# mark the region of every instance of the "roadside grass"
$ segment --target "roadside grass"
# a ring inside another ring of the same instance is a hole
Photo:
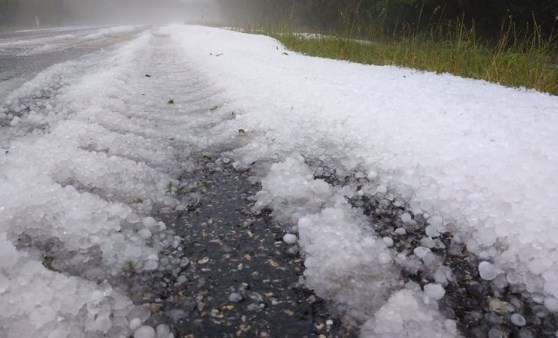
[[[469,78],[480,79],[510,87],[522,87],[558,95],[558,45],[556,36],[544,39],[537,30],[529,35],[519,35],[511,25],[503,29],[500,38],[490,41],[479,37],[474,28],[469,28],[458,22],[452,27],[434,26],[427,32],[403,34],[397,37],[379,34],[372,26],[357,36],[351,30],[337,35],[307,35],[294,33],[287,25],[272,28],[250,27],[242,29],[249,32],[269,35],[279,40],[287,49],[307,55],[355,62],[364,64],[391,65],[414,68],[420,70],[447,73]]]

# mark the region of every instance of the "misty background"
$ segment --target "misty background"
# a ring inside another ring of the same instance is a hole
[[[219,8],[216,2],[211,0],[0,0],[0,27],[29,27],[36,26],[36,17],[38,17],[40,26],[55,26],[101,24],[159,24],[171,22],[212,23],[222,21]]]
[[[558,0],[221,0],[219,2],[222,12],[226,13],[225,18],[233,21],[263,24],[287,22],[295,27],[303,27],[307,30],[338,31],[348,29],[364,29],[372,27],[390,35],[405,34],[411,30],[416,31],[427,30],[434,25],[450,27],[462,22],[467,27],[474,26],[478,34],[488,37],[500,35],[503,29],[512,29],[516,32],[540,34],[547,37],[558,32]]]
[[[287,24],[298,30],[321,31],[339,31],[350,27],[357,30],[367,27],[373,27],[391,35],[428,29],[432,24],[451,26],[458,22],[474,27],[479,34],[490,37],[499,35],[504,28],[513,25],[514,31],[530,33],[536,31],[547,37],[555,34],[558,29],[558,0],[553,0],[0,0],[0,28],[31,27],[36,25],[35,17],[39,19],[40,25],[46,27],[53,26],[99,24],[158,24],[171,22],[231,25],[266,25]]]

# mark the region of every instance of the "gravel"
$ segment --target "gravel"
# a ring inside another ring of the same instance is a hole
[[[218,155],[204,153],[199,156],[197,167],[194,171],[185,172],[180,178],[179,195],[183,207],[176,210],[162,210],[154,217],[164,221],[173,232],[179,244],[165,249],[159,269],[150,272],[130,273],[126,279],[127,292],[139,308],[150,309],[151,315],[144,324],[156,327],[161,324],[167,324],[177,337],[356,337],[358,332],[342,323],[330,310],[325,301],[303,286],[303,260],[299,253],[296,234],[286,233],[284,228],[270,217],[271,209],[256,214],[252,211],[253,197],[260,187],[252,178],[253,174],[247,171],[239,172]]]
[[[432,234],[429,222],[421,215],[415,215],[406,204],[395,196],[389,196],[381,194],[371,195],[359,193],[347,198],[353,207],[362,211],[368,218],[371,226],[379,237],[387,239],[392,249],[407,256],[405,263],[401,263],[402,275],[405,281],[412,281],[419,284],[431,298],[437,299],[440,310],[445,317],[456,321],[459,331],[466,337],[553,337],[558,330],[558,317],[543,305],[544,297],[529,293],[524,285],[510,285],[494,267],[492,263],[483,260],[471,253],[455,236],[461,236],[454,227],[447,232],[438,234]],[[306,160],[315,169],[315,177],[336,186],[352,186],[357,188],[369,182],[370,178],[352,175],[340,178],[333,169],[318,161]],[[435,287],[433,283],[444,283],[444,290]],[[414,260],[416,264],[407,264]]]

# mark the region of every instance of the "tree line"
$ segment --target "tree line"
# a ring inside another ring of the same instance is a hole
[[[548,36],[558,30],[558,0],[202,0],[17,0],[0,0],[0,26],[7,26],[15,24],[31,25],[37,15],[44,24],[57,25],[91,19],[108,13],[114,16],[142,8],[161,8],[163,4],[178,9],[185,3],[218,3],[229,22],[258,24],[291,23],[299,27],[325,31],[337,31],[348,28],[359,29],[372,26],[388,34],[397,34],[422,31],[436,25],[441,26],[445,25],[450,26],[458,21],[469,27],[474,26],[478,33],[487,36],[498,35],[503,26],[515,25],[515,31],[529,33],[536,29],[540,29],[542,34]]]
[[[288,20],[298,26],[308,26],[321,30],[336,30],[352,27],[360,28],[372,25],[381,29],[390,34],[404,33],[412,30],[419,31],[427,29],[433,25],[452,25],[458,21],[469,27],[473,26],[481,35],[492,36],[499,34],[502,28],[513,25],[515,30],[523,32],[531,32],[538,29],[545,35],[549,35],[558,30],[558,0],[553,0],[218,0],[231,20],[254,23],[268,23]]]

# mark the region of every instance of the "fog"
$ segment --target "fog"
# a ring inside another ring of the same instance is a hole
[[[209,24],[219,22],[223,19],[218,6],[215,0],[0,0],[0,27],[8,28],[13,27],[30,27],[39,25],[41,27],[56,26],[104,24],[161,24],[174,22],[183,23],[196,23]]]

